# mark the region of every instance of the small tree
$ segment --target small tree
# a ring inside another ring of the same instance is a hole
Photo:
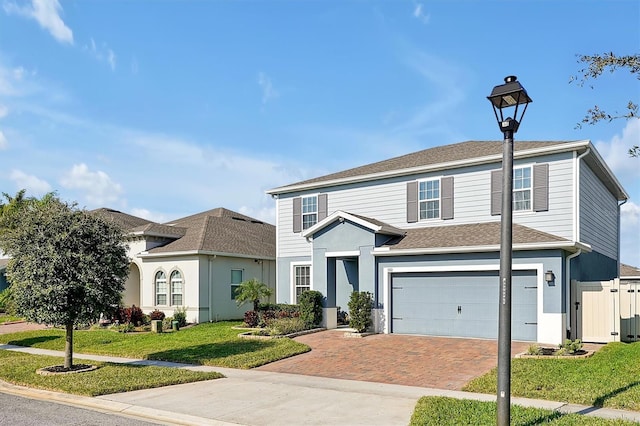
[[[321,292],[313,290],[308,290],[301,293],[298,301],[300,312],[300,317],[304,322],[306,327],[310,328],[319,325],[322,321],[322,304],[323,296]]]
[[[238,287],[236,291],[236,300],[238,307],[248,302],[252,302],[254,311],[258,311],[261,299],[270,297],[273,291],[266,284],[259,281],[255,278],[242,282]]]
[[[95,321],[102,312],[109,312],[119,303],[128,273],[128,261],[122,231],[98,217],[64,202],[53,196],[47,196],[38,202],[23,203],[19,215],[13,214],[0,218],[0,248],[11,257],[7,266],[7,277],[10,282],[17,313],[30,321],[55,326],[64,326],[66,331],[64,369],[71,369],[73,365],[73,331],[75,326]]]
[[[363,292],[353,291],[348,304],[349,312],[349,325],[359,333],[365,332],[369,328],[372,326],[372,319],[371,317],[373,301],[372,294],[369,292]]]

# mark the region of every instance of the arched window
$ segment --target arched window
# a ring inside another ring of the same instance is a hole
[[[162,271],[158,271],[155,276],[155,287],[156,301],[156,305],[167,305],[167,282],[165,273]]]
[[[171,305],[180,306],[183,304],[183,281],[181,273],[178,271],[173,271],[171,274],[170,284],[171,294]]]

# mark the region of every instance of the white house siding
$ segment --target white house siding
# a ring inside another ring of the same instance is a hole
[[[176,308],[184,306],[188,308],[188,313],[187,320],[191,322],[200,322],[199,313],[200,304],[199,303],[199,263],[197,254],[192,256],[180,256],[170,257],[144,258],[141,267],[141,284],[140,284],[142,296],[141,307],[146,314],[156,309],[163,311],[168,316],[172,316]],[[181,272],[183,279],[183,305],[179,306],[174,306],[170,305],[170,273],[176,269]],[[162,269],[166,274],[168,285],[167,305],[155,305],[155,273]]]
[[[340,186],[311,191],[307,194],[328,193],[328,214],[341,210],[373,218],[400,228],[413,228],[433,226],[440,226],[499,221],[499,216],[490,215],[490,195],[491,171],[501,167],[500,162],[443,172],[429,173]],[[515,166],[542,163],[549,163],[549,210],[544,212],[530,212],[514,214],[513,222],[565,238],[573,240],[573,194],[572,155],[568,153],[515,162]],[[454,175],[454,218],[450,220],[430,220],[407,223],[406,202],[406,184],[410,181]],[[311,255],[311,245],[298,234],[293,233],[293,198],[302,194],[282,194],[278,200],[278,257],[303,256]]]
[[[580,240],[591,245],[593,250],[617,260],[618,214],[618,207],[617,200],[583,160],[580,169]]]

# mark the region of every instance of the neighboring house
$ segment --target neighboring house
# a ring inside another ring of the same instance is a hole
[[[269,190],[277,203],[277,302],[295,303],[299,294],[309,288],[325,294],[325,324],[335,328],[336,306],[345,311],[352,290],[367,291],[373,293],[375,325],[378,332],[485,338],[497,338],[500,230],[502,142],[471,141],[434,148]],[[514,340],[560,343],[570,334],[570,281],[608,280],[618,277],[619,263],[620,204],[629,197],[591,143],[587,140],[567,142],[515,142],[514,153],[512,336]]]
[[[146,314],[158,308],[170,317],[177,308],[187,307],[187,317],[189,322],[202,322],[242,318],[245,311],[252,307],[248,304],[239,309],[235,301],[235,290],[241,282],[255,278],[274,288],[275,284],[275,226],[223,208],[218,208],[163,224],[153,222],[110,209],[100,209],[91,211],[111,220],[126,231],[129,247],[130,271],[122,301],[127,306],[135,305],[141,307]]]
[[[640,284],[640,268],[624,264],[620,264],[620,280],[624,283],[631,282]]]
[[[6,269],[8,262],[9,259],[0,257],[0,292],[4,290],[8,287],[8,283],[6,277]]]

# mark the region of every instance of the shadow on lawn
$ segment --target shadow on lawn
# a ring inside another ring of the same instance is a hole
[[[635,381],[623,387],[614,390],[602,396],[597,397],[594,401],[593,405],[596,407],[603,407],[605,402],[610,399],[632,388],[640,385],[640,381]]]
[[[10,345],[23,346],[32,347],[37,344],[42,343],[53,340],[63,339],[64,341],[65,337],[63,336],[46,335],[48,336],[41,336],[29,338],[26,338],[18,340],[9,340],[6,344]]]
[[[147,356],[147,359],[201,365],[205,364],[205,360],[210,360],[221,359],[236,355],[241,355],[267,349],[277,344],[274,340],[259,340],[239,339],[231,341],[205,344],[178,349],[174,349],[165,351],[152,353]]]

